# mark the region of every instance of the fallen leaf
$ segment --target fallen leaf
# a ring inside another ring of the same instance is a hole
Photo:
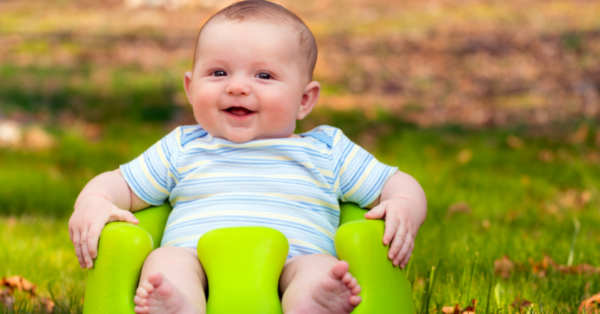
[[[460,151],[456,158],[457,161],[461,164],[465,164],[467,163],[472,159],[473,155],[472,151],[469,149],[463,149],[465,150]]]
[[[588,136],[589,130],[589,126],[585,123],[580,125],[578,129],[575,133],[571,134],[570,139],[573,143],[580,144],[584,142]]]
[[[580,202],[582,205],[583,206],[587,205],[590,201],[592,196],[591,191],[587,190],[586,190],[582,192],[580,196]]]
[[[506,142],[509,147],[513,149],[521,149],[524,145],[523,141],[519,138],[513,135],[506,137]]]
[[[514,268],[514,264],[509,258],[506,254],[503,257],[499,259],[494,261],[494,270],[495,274],[500,276],[505,279],[509,278]]]
[[[519,294],[515,299],[511,304],[511,305],[521,313],[521,311],[523,308],[527,308],[533,306],[533,303],[523,298],[522,300]]]
[[[469,306],[468,306],[461,312],[464,314],[475,314],[476,310],[476,305],[477,301],[476,299],[472,299]]]
[[[55,306],[55,302],[48,298],[44,297],[41,297],[37,299],[39,301],[46,312],[47,313],[53,313],[53,310]]]
[[[3,285],[7,287],[10,294],[16,289],[16,290],[29,292],[33,295],[35,295],[36,285],[23,278],[19,276],[13,276],[8,278],[3,277],[0,281],[0,285]]]
[[[55,141],[54,137],[38,126],[33,126],[26,131],[24,138],[24,143],[27,148],[35,150],[41,150],[50,148],[55,145]]]
[[[457,213],[461,213],[470,214],[471,212],[471,207],[465,202],[456,202],[458,203],[451,204],[448,208],[447,213],[447,217],[450,217]]]
[[[545,256],[541,262],[535,262],[530,256],[529,261],[529,262],[532,268],[532,272],[540,277],[545,277],[546,274],[549,266],[551,262],[555,264],[553,260],[547,256]]]
[[[579,307],[578,312],[578,313],[582,313],[584,310],[586,314],[600,314],[600,293],[598,293],[583,301]]]
[[[554,154],[551,150],[547,149],[543,149],[545,150],[541,150],[538,155],[539,160],[545,162],[550,163],[554,161]]]
[[[450,306],[444,306],[442,309],[442,313],[447,314],[460,314],[461,312],[459,306],[459,304],[456,304],[454,307]]]

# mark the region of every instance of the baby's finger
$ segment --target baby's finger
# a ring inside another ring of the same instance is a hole
[[[111,217],[110,217],[108,222],[120,221],[127,222],[134,224],[138,224],[139,220],[129,211],[120,209],[116,207],[114,207],[111,213]]]
[[[396,257],[401,248],[406,236],[406,227],[404,223],[398,220],[396,220],[398,225],[397,226],[394,231],[393,236],[392,242],[390,246],[389,253],[391,261],[392,260]]]
[[[88,241],[87,240],[88,246],[88,250],[90,255],[92,259],[96,259],[98,250],[98,244],[100,235],[103,229],[104,225],[103,223],[97,223],[91,225],[87,235]]]
[[[403,268],[407,265],[412,255],[412,254],[414,247],[414,241],[412,241],[411,244],[410,248],[408,251],[408,252],[404,258],[400,263],[400,267]]]
[[[400,221],[395,217],[388,217],[385,222],[385,229],[383,239],[383,243],[386,245],[391,244],[389,243],[393,240],[393,236],[397,234],[400,223]]]
[[[89,226],[85,227],[87,228],[84,228],[81,234],[81,249],[84,261],[87,268],[92,268],[93,264],[93,261],[89,253],[88,244],[88,230]]]
[[[400,262],[403,261],[411,246],[412,238],[412,236],[409,231],[405,236],[404,242],[402,243],[402,247],[401,249],[395,258],[393,264],[396,265],[400,265]]]
[[[382,219],[385,215],[386,211],[386,207],[385,203],[374,207],[366,213],[365,213],[364,217],[368,219]]]
[[[80,234],[79,231],[75,231],[74,233],[73,231],[73,242],[76,255],[81,268],[85,268],[85,264],[81,250],[80,238]]]

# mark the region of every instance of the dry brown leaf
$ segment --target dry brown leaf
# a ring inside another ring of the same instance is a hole
[[[494,261],[494,270],[495,274],[500,276],[505,279],[509,278],[514,268],[514,264],[509,258],[506,254],[503,257],[499,259]]]
[[[50,148],[54,146],[56,141],[53,136],[40,127],[38,126],[34,126],[30,128],[25,132],[24,143],[27,148],[35,150],[42,150]]]
[[[583,301],[579,307],[578,312],[579,314],[583,312],[585,310],[585,314],[600,314],[600,293],[598,293]]]
[[[4,286],[8,288],[0,291],[0,303],[6,306],[12,306],[15,300],[13,296],[14,290],[26,292],[28,297],[33,300],[39,302],[44,309],[46,313],[52,313],[55,306],[55,302],[48,298],[39,296],[36,293],[37,286],[22,277],[18,276],[14,276],[7,278],[3,277],[0,281],[0,286]]]
[[[473,152],[469,149],[462,149],[464,150],[460,151],[456,158],[457,161],[461,164],[465,164],[469,162],[472,158],[473,156]]]
[[[589,126],[585,123],[580,125],[578,129],[575,133],[571,134],[570,139],[573,143],[579,144],[584,142],[588,136],[589,130]]]
[[[582,264],[571,266],[560,265],[550,258],[549,256],[545,255],[542,263],[545,263],[546,270],[550,266],[556,270],[563,273],[578,274],[584,274],[588,275],[593,274],[600,274],[600,268],[594,266],[589,264]]]
[[[476,310],[476,305],[477,301],[476,299],[472,299],[470,305],[465,308],[462,312],[462,314],[475,314]]]
[[[515,149],[521,149],[524,145],[523,141],[519,138],[513,135],[506,137],[506,142],[509,147]]]
[[[471,212],[471,208],[468,203],[464,202],[456,202],[458,203],[451,204],[448,208],[447,213],[447,217],[450,217],[457,213],[461,213],[470,214]]]
[[[460,314],[461,312],[459,305],[460,304],[456,304],[454,307],[450,306],[444,306],[442,309],[442,313],[447,314]]]
[[[523,308],[527,308],[533,306],[533,303],[525,299],[520,297],[520,295],[518,295],[515,299],[511,304],[511,305],[521,313],[521,311]]]
[[[551,150],[547,149],[543,149],[545,150],[541,150],[538,155],[539,160],[545,162],[550,163],[554,161],[554,154]]]
[[[35,296],[35,291],[37,287],[36,285],[23,278],[19,276],[13,276],[8,278],[3,277],[0,281],[0,285],[3,285],[7,287],[10,294],[16,289],[16,290],[28,292]]]
[[[530,257],[528,260],[531,267],[532,272],[540,277],[545,277],[546,273],[548,269],[549,263],[552,260],[547,256],[545,256],[543,260],[541,262],[537,262],[533,260],[534,259]]]
[[[45,312],[50,314],[53,313],[53,310],[55,306],[55,302],[48,298],[44,297],[39,297],[38,300],[44,308]]]

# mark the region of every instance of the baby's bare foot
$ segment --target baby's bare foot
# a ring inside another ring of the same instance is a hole
[[[134,301],[136,305],[135,309],[135,313],[140,314],[199,314],[186,297],[179,291],[160,273],[154,273],[148,277],[145,281],[141,283],[139,288],[137,289]]]
[[[349,314],[362,301],[358,294],[361,289],[356,280],[348,271],[349,267],[348,263],[344,261],[340,261],[332,267],[327,276],[317,279],[315,283],[305,295],[298,298],[298,302],[293,306],[288,314]]]

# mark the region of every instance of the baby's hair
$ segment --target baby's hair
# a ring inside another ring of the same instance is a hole
[[[301,54],[305,60],[309,80],[311,81],[317,58],[317,47],[315,39],[312,33],[301,19],[297,15],[280,5],[264,0],[247,0],[235,3],[214,14],[203,26],[200,30],[196,39],[195,51],[193,62],[193,66],[195,66],[198,50],[200,36],[204,28],[213,20],[219,18],[226,20],[241,21],[252,20],[269,22],[280,25],[291,27],[298,32]]]

